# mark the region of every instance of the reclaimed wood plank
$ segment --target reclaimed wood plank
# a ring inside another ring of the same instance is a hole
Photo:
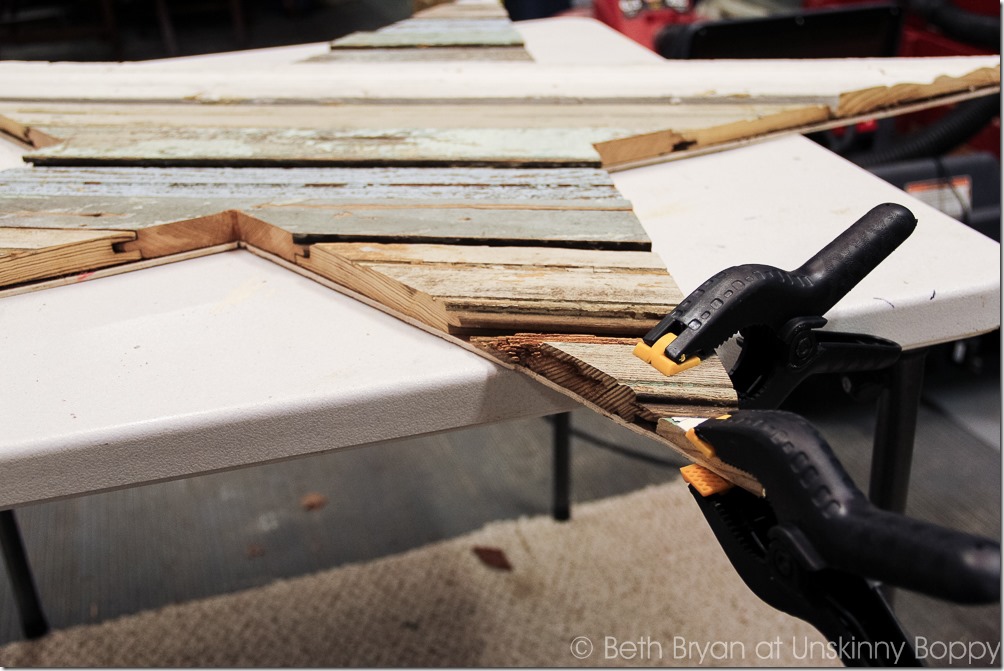
[[[515,169],[501,168],[301,168],[296,169],[210,168],[45,167],[32,169],[0,171],[0,196],[168,197],[210,200],[223,199],[263,203],[292,203],[307,199],[338,203],[400,203],[410,205],[433,204],[490,205],[523,204],[529,206],[567,203],[571,207],[591,207],[595,209],[630,209],[630,204],[618,191],[606,171],[587,168]]]
[[[502,4],[493,0],[488,0],[484,2],[447,2],[427,7],[418,8],[416,2],[416,10],[412,18],[417,19],[432,18],[441,19],[452,18],[508,18],[508,14]]]
[[[482,46],[439,46],[410,49],[396,48],[343,48],[333,49],[329,52],[300,61],[306,63],[379,62],[421,62],[444,61],[454,62],[475,61],[500,61],[504,62],[533,61],[532,57],[523,47],[507,46],[492,47]]]
[[[561,103],[524,100],[505,104],[437,103],[410,101],[399,104],[356,102],[342,105],[288,104],[255,105],[229,103],[225,105],[150,103],[133,102],[129,104],[44,101],[20,102],[0,102],[0,113],[22,127],[26,125],[55,137],[70,137],[82,127],[98,127],[94,131],[113,135],[118,127],[178,128],[200,127],[217,128],[309,128],[317,130],[359,130],[377,128],[558,128],[603,127],[621,128],[637,133],[666,129],[696,129],[761,117],[803,106],[798,104],[740,99],[727,102],[674,104],[670,103],[629,103],[576,101]],[[20,132],[15,130],[11,136],[22,138]]]
[[[321,243],[311,246],[309,256],[301,262],[305,267],[443,331],[456,334],[521,330],[532,331],[640,334],[648,330],[683,297],[658,257],[648,252],[621,252],[555,249],[544,252],[516,247],[486,248],[415,245],[380,245],[361,243]],[[622,267],[628,255],[637,267]]]
[[[507,18],[438,18],[429,17],[420,19],[407,19],[372,32],[357,32],[332,41],[331,50],[346,49],[393,49],[412,50],[430,47],[488,47],[511,46],[522,47],[523,38]]]
[[[593,128],[561,129],[508,128],[494,129],[385,129],[338,131],[320,131],[312,129],[198,128],[151,129],[147,128],[123,128],[114,133],[81,129],[59,144],[35,150],[25,155],[25,160],[39,166],[86,166],[109,165],[134,166],[308,167],[319,166],[410,166],[598,167],[600,159],[592,145],[596,142],[630,134],[626,130]]]
[[[651,241],[632,212],[599,210],[504,209],[409,207],[389,209],[355,208],[337,205],[298,203],[277,207],[258,205],[243,209],[246,213],[292,232],[301,242],[370,241],[450,244],[531,245],[593,249],[614,249],[643,251],[651,248]]]
[[[178,221],[198,219],[235,209],[293,233],[299,242],[372,240],[388,242],[455,242],[465,244],[525,244],[567,247],[648,250],[651,243],[626,200],[622,198],[605,172],[590,169],[518,170],[484,169],[267,169],[39,168],[0,172],[0,225],[45,228],[102,228],[136,230]]]
[[[139,254],[131,252],[118,250],[115,246],[135,239],[135,233],[126,231],[90,230],[62,230],[19,228],[0,228],[0,287],[18,284],[75,273],[138,260]]]

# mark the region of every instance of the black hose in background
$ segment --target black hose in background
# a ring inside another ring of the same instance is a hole
[[[940,156],[954,149],[968,140],[984,128],[992,119],[1000,114],[1001,99],[999,93],[959,104],[947,115],[921,130],[898,141],[892,146],[885,149],[848,155],[846,158],[863,167],[869,167],[899,161],[917,158]]]
[[[909,0],[909,8],[941,30],[945,35],[961,42],[995,51],[999,49],[1001,36],[1001,25],[999,17],[983,15],[968,11],[956,6],[949,0]]]

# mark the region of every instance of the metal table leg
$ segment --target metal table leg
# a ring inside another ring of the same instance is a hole
[[[560,521],[566,521],[570,519],[570,502],[571,456],[570,452],[571,434],[571,412],[565,412],[552,415],[553,427],[553,505],[552,514],[554,519]]]
[[[49,628],[39,598],[16,519],[13,510],[0,510],[0,544],[25,636],[30,639],[42,636],[48,632]]]
[[[904,512],[906,507],[918,412],[920,402],[927,349],[904,351],[899,360],[891,370],[889,384],[880,397],[874,441],[869,491],[870,499],[876,506],[897,512]]]

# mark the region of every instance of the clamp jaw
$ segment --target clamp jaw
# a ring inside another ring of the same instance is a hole
[[[776,407],[807,376],[821,372],[848,372],[884,368],[895,363],[901,350],[897,344],[874,336],[818,331],[827,322],[822,316],[912,233],[917,220],[907,208],[894,204],[885,204],[875,207],[795,271],[786,271],[767,265],[749,264],[731,267],[714,275],[686,298],[639,342],[634,353],[668,376],[698,364],[731,337],[739,333],[741,352],[730,374],[739,396],[740,407]]]
[[[726,484],[702,495],[698,490],[708,482],[699,467],[686,467],[684,474],[698,503],[725,552],[747,585],[764,601],[817,627],[830,641],[855,644],[837,646],[847,665],[920,665],[907,638],[874,581],[969,605],[1000,601],[1001,560],[999,543],[875,508],[856,487],[824,439],[806,420],[789,412],[742,409],[723,419],[705,421],[694,428],[693,440],[700,441],[720,459],[755,476],[764,487],[764,498]],[[686,471],[697,468],[697,478]]]

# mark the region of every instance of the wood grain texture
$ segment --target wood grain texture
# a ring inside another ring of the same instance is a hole
[[[667,379],[631,355],[637,339],[534,333],[500,337],[471,337],[470,343],[518,368],[525,368],[589,403],[627,422],[642,425],[654,432],[667,411],[690,417],[715,417],[737,407],[737,397],[718,357],[711,358],[695,368]],[[657,435],[665,439],[664,443],[692,461],[705,465],[729,480],[758,493],[762,489],[753,477],[716,459],[708,459],[691,445],[682,432],[662,428]]]
[[[541,331],[634,334],[648,330],[683,297],[657,256],[646,252],[617,252],[590,250],[455,247],[431,245],[381,245],[361,243],[325,243],[312,245],[305,267],[440,330],[455,334],[533,330]]]
[[[501,3],[488,0],[484,2],[448,2],[418,9],[416,6],[416,11],[412,18],[417,19],[433,18],[438,19],[449,18],[453,19],[494,18],[499,19],[508,18],[508,14]]]
[[[797,109],[805,105],[738,98],[733,100],[707,103],[661,103],[576,101],[561,103],[532,100],[511,101],[503,105],[491,103],[407,101],[395,102],[359,102],[337,105],[303,103],[258,105],[229,102],[224,105],[131,102],[127,104],[45,101],[0,102],[0,114],[55,137],[70,137],[84,129],[114,135],[117,128],[308,128],[316,130],[362,130],[378,128],[622,128],[637,133],[666,129],[697,129],[748,119],[755,119],[786,110]]]
[[[141,257],[137,252],[117,251],[116,245],[127,243],[135,238],[135,233],[121,231],[93,230],[62,230],[19,228],[0,228],[0,287],[76,273],[137,260]]]
[[[59,228],[101,228],[131,230],[211,216],[233,208],[288,231],[300,242],[368,240],[390,242],[455,242],[467,244],[520,244],[568,247],[650,250],[650,241],[629,206],[603,171],[589,169],[387,168],[358,169],[102,168],[37,168],[0,172],[0,225]]]
[[[409,49],[397,48],[350,48],[346,47],[333,49],[328,53],[305,59],[303,63],[385,62],[420,62],[443,61],[449,62],[468,61],[501,61],[505,62],[532,61],[531,57],[522,46],[438,46]]]
[[[603,165],[608,168],[669,155],[675,152],[691,152],[742,139],[748,139],[831,120],[829,108],[822,106],[807,106],[764,115],[754,119],[744,119],[724,124],[691,130],[678,128],[601,142],[594,145],[602,160]]]
[[[713,417],[737,406],[737,397],[730,381],[717,357],[709,358],[707,366],[702,365],[672,377],[664,376],[632,355],[632,350],[637,342],[637,338],[598,337],[591,335],[563,335],[522,333],[512,336],[470,338],[473,344],[511,363],[524,365],[580,395],[604,409],[628,421],[640,420],[654,424],[657,420],[644,404],[677,404]]]
[[[395,49],[410,50],[431,47],[480,47],[523,46],[522,36],[514,29],[508,18],[436,17],[428,15],[420,19],[406,19],[372,32],[357,32],[335,40],[331,44],[331,49]]]
[[[310,128],[199,128],[160,128],[80,129],[61,143],[32,151],[24,159],[38,166],[219,166],[223,167],[406,166],[598,167],[600,159],[592,143],[632,134],[628,130],[595,128],[545,129],[526,128],[424,129],[317,130]]]

